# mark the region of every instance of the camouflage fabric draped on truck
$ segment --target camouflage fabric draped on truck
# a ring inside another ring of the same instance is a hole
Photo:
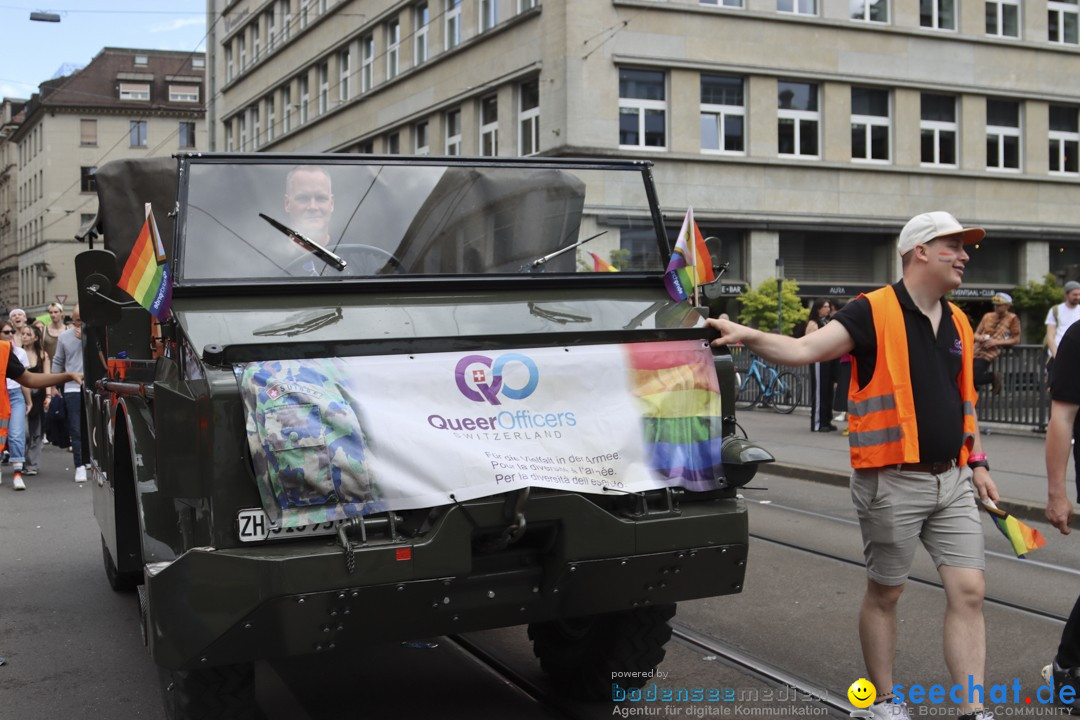
[[[614,672],[646,672],[662,661],[677,601],[741,591],[748,537],[745,506],[736,492],[770,456],[736,434],[731,356],[711,352],[699,310],[668,298],[661,277],[671,250],[647,162],[192,154],[169,160],[119,161],[99,168],[99,232],[105,243],[76,257],[85,342],[87,427],[91,437],[93,490],[107,576],[115,590],[137,590],[145,642],[160,671],[169,718],[255,718],[254,660],[332,652],[344,662],[373,643],[525,624],[542,668],[572,696],[603,699]],[[147,202],[156,216],[166,257],[142,250],[145,262],[169,262],[173,278],[171,315],[157,320],[116,286],[146,217]],[[620,272],[608,272],[590,253],[608,259],[616,249]]]

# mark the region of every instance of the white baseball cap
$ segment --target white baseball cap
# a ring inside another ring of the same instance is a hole
[[[965,228],[960,224],[952,214],[944,211],[932,211],[915,216],[905,225],[900,234],[898,244],[899,255],[904,255],[919,245],[927,243],[937,238],[954,235],[961,234],[964,244],[970,244],[980,241],[985,235],[985,230],[979,227]]]

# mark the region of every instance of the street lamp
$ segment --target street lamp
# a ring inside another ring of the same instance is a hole
[[[777,282],[778,300],[778,324],[777,333],[782,335],[782,286],[784,278],[784,260],[778,257],[775,262],[775,273]]]
[[[52,22],[57,23],[61,22],[61,16],[57,13],[38,11],[32,11],[30,14],[30,20],[40,22]]]

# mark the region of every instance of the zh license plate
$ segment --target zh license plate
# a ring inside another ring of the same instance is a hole
[[[336,533],[341,521],[326,522],[318,524],[284,528],[272,528],[268,515],[260,508],[239,510],[237,517],[237,526],[239,541],[244,542],[259,542],[271,540],[297,539],[322,535],[331,535]]]

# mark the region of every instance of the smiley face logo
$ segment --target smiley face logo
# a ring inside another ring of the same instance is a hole
[[[848,690],[848,700],[857,708],[863,709],[870,706],[876,698],[876,688],[870,681],[864,678],[860,678],[851,685]]]

